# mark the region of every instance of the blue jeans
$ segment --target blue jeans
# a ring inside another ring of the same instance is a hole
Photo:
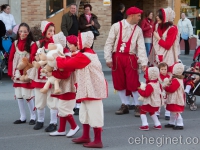
[[[146,50],[147,58],[149,55],[150,49],[152,44],[150,43],[145,43]]]

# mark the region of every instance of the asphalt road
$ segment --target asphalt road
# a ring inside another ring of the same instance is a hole
[[[182,113],[184,124],[184,130],[180,131],[175,131],[171,129],[153,130],[153,122],[148,115],[148,120],[150,127],[150,131],[141,131],[138,129],[141,125],[141,119],[133,116],[134,113],[132,109],[129,114],[118,116],[114,113],[119,107],[121,103],[118,95],[114,93],[111,77],[109,70],[106,66],[103,57],[103,52],[98,50],[98,54],[104,70],[106,79],[108,80],[109,92],[109,97],[103,101],[104,105],[105,122],[105,126],[103,128],[102,138],[104,147],[103,149],[108,150],[130,150],[134,149],[141,150],[154,150],[158,149],[167,150],[199,150],[200,144],[200,132],[199,128],[200,124],[200,100],[197,96],[197,103],[199,107],[196,111],[190,111],[187,105],[183,114]],[[81,145],[72,143],[70,138],[64,136],[58,137],[50,137],[44,130],[45,127],[47,127],[49,123],[50,118],[48,107],[46,110],[46,116],[45,121],[44,128],[42,129],[38,131],[33,130],[33,126],[27,124],[18,125],[14,125],[12,122],[19,118],[19,112],[17,103],[14,99],[14,91],[12,87],[12,82],[9,78],[4,76],[4,77],[0,82],[0,150],[72,150],[79,150],[86,149]],[[189,66],[192,62],[192,54],[188,55],[190,56],[181,55],[180,58],[185,65]],[[164,118],[164,110],[162,110],[162,114],[160,120],[163,126],[168,123]],[[82,126],[81,129],[74,137],[79,137],[82,132]],[[81,127],[78,116],[74,116],[77,122]],[[93,131],[91,128],[91,138],[93,138]],[[27,117],[29,114],[27,106],[26,110],[27,112]],[[140,73],[140,79],[143,80],[142,75]],[[67,124],[67,130],[69,130],[69,124]]]

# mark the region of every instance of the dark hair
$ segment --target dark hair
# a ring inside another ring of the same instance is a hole
[[[70,3],[70,8],[72,5],[77,7],[77,4],[76,3],[72,3],[71,5]]]
[[[89,4],[85,4],[84,7],[84,11],[86,7],[89,7],[91,12],[92,10],[92,6]]]
[[[5,11],[3,10],[5,9],[10,5],[6,4],[2,4],[4,5],[1,5],[1,11]]]
[[[46,34],[47,30],[51,27],[54,27],[55,29],[55,26],[52,22],[52,25],[51,23],[45,33],[45,37],[44,35],[43,38],[44,39],[46,38]],[[40,48],[42,48],[44,46],[45,42],[45,40],[43,40],[42,41],[40,44]]]
[[[161,29],[165,28],[169,28],[168,27],[173,25],[173,22],[168,22],[164,23],[164,18],[163,14],[162,9],[159,9],[157,13],[158,13],[158,17],[160,18],[162,22],[161,27]]]
[[[154,13],[152,11],[148,10],[146,10],[145,15],[145,17],[147,17],[152,13]]]
[[[164,67],[167,67],[168,69],[168,67],[167,63],[163,62],[161,62],[158,66],[159,70]]]
[[[26,51],[29,53],[31,52],[31,48],[30,50],[31,44],[32,42],[36,42],[35,41],[33,37],[32,33],[28,24],[24,23],[21,23],[19,26],[16,39],[18,40],[20,38],[19,33],[20,27],[26,27],[29,33],[27,37],[27,39],[24,49]]]
[[[121,3],[120,3],[118,7],[118,11],[119,9],[121,11],[124,7],[125,9],[125,5]]]

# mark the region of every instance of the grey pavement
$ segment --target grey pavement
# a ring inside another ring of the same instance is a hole
[[[158,149],[167,150],[199,150],[200,144],[200,132],[199,128],[200,124],[200,98],[197,96],[197,103],[199,107],[196,111],[190,111],[187,105],[185,108],[185,112],[182,114],[184,121],[184,131],[175,131],[171,129],[153,130],[153,122],[148,115],[148,120],[150,127],[150,131],[141,131],[138,129],[141,125],[141,119],[133,116],[134,113],[132,109],[129,114],[117,116],[114,112],[119,108],[120,104],[120,100],[117,93],[116,95],[113,88],[111,75],[109,70],[106,66],[105,62],[103,58],[103,51],[98,51],[99,58],[102,63],[103,69],[105,76],[108,81],[109,93],[109,97],[103,101],[104,105],[105,125],[103,128],[102,137],[103,142],[105,150],[130,150],[134,149],[139,150],[154,150]],[[27,124],[18,125],[14,125],[12,122],[19,118],[19,112],[17,102],[14,98],[14,91],[12,87],[12,82],[8,77],[4,77],[0,82],[0,150],[71,150],[69,149],[77,150],[87,149],[81,145],[72,143],[71,140],[73,138],[68,138],[65,136],[55,137],[51,137],[42,129],[38,131],[33,130],[33,126]],[[185,65],[189,66],[192,62],[192,58],[193,54],[188,55],[180,55],[180,59],[182,60]],[[50,118],[49,110],[47,107],[44,128],[48,126]],[[75,119],[81,128],[81,130],[73,137],[79,137],[82,132],[82,128],[77,115]],[[163,126],[168,123],[164,118],[164,109],[162,112],[160,120]],[[28,106],[27,108],[27,119],[29,119]],[[93,140],[93,131],[91,128],[91,137]],[[67,131],[69,130],[69,124],[66,125]],[[143,80],[142,75],[144,74],[140,74],[140,79]]]

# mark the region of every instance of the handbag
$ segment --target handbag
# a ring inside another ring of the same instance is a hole
[[[99,36],[100,34],[98,30],[93,26],[90,26],[91,31],[93,32],[94,36]]]
[[[189,36],[187,33],[182,32],[181,34],[181,38],[185,40],[188,40]]]

